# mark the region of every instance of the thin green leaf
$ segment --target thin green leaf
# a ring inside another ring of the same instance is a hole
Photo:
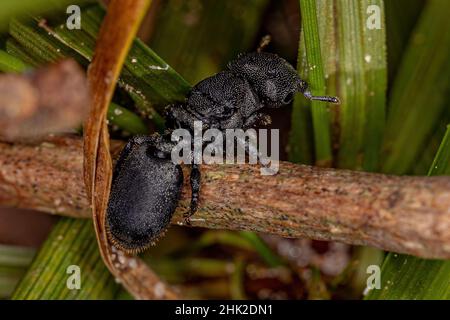
[[[147,114],[149,118],[153,119],[158,126],[162,126],[162,119],[156,111],[162,111],[162,108],[177,101],[183,101],[186,94],[190,90],[190,85],[164,61],[138,39],[135,39],[126,61],[119,80],[119,87],[129,93],[143,113]],[[105,11],[99,6],[95,5],[82,10],[83,21],[81,30],[68,30],[64,25],[48,26],[38,19],[27,21],[12,20],[10,27],[10,33],[26,54],[32,56],[42,62],[49,62],[61,59],[68,56],[75,58],[79,63],[87,66],[92,57],[96,37]],[[16,51],[21,48],[17,45],[13,47]]]
[[[366,101],[365,105],[366,115],[364,122],[363,145],[362,149],[364,153],[363,158],[363,169],[366,171],[373,171],[377,170],[379,166],[381,147],[385,124],[387,81],[386,28],[384,18],[384,0],[375,1],[365,0],[361,2],[360,13],[363,17],[360,27],[363,31],[362,33],[363,39],[361,40],[363,49],[364,60],[363,67],[365,84],[365,88],[358,94],[365,95]],[[375,5],[381,7],[381,29],[370,29],[365,26],[367,17],[367,8],[371,5]],[[353,108],[358,109],[357,104]]]
[[[383,0],[375,1],[340,0],[330,1],[300,1],[301,7],[306,51],[308,78],[315,94],[323,94],[327,91],[338,96],[341,100],[341,105],[331,107],[333,118],[333,133],[338,146],[337,165],[340,167],[373,171],[378,167],[381,144],[385,119],[387,80],[386,41],[384,20],[382,19],[380,29],[367,28],[368,10],[369,5],[375,5],[380,8],[381,17],[384,18]],[[312,108],[314,133],[317,162],[321,163],[324,158],[331,160],[331,145],[327,138],[330,133],[330,116],[327,106],[322,103],[312,102]],[[298,111],[298,107],[294,103],[294,111]],[[328,90],[324,90],[327,83]],[[319,123],[321,128],[317,130]]]
[[[160,110],[165,106],[176,101],[183,101],[186,94],[190,90],[190,85],[174,70],[152,50],[141,41],[136,38],[127,57],[119,82],[119,86],[129,93],[134,93],[143,100],[141,107],[147,106],[149,109],[151,105]],[[64,42],[70,47],[83,55],[89,61],[92,57],[95,41],[105,11],[99,6],[94,6],[85,9],[85,18],[80,33],[83,34],[86,41],[80,42],[73,38],[76,35],[70,30],[58,26],[54,28],[54,36]]]
[[[246,299],[244,287],[243,287],[245,271],[245,261],[241,258],[236,258],[235,260],[234,267],[234,271],[231,277],[230,283],[231,281],[230,287],[231,299],[236,300],[242,300]]]
[[[107,114],[107,118],[110,124],[116,125],[118,127],[125,130],[134,135],[137,134],[149,134],[149,128],[145,124],[141,118],[137,115],[129,110],[118,105],[114,103],[111,103],[108,109]]]
[[[253,247],[257,252],[270,267],[275,267],[281,265],[282,263],[281,259],[276,255],[272,251],[266,244],[257,234],[253,232],[241,231],[239,234],[247,240]]]
[[[338,95],[342,102],[339,108],[339,126],[340,130],[338,158],[337,163],[340,168],[363,169],[367,171],[374,171],[378,166],[380,150],[385,118],[385,105],[387,82],[386,47],[384,16],[384,5],[382,0],[376,1],[337,0],[336,4],[338,36],[337,51],[339,55],[338,64],[339,75],[338,80]],[[375,5],[380,8],[381,20],[380,28],[371,29],[367,25],[368,16],[367,9],[371,5]]]
[[[35,259],[13,294],[13,299],[27,300],[42,299],[112,299],[118,290],[118,286],[103,263],[98,251],[94,232],[91,220],[65,218],[61,218],[43,245]],[[68,271],[69,266],[79,267],[81,279],[79,290],[69,288],[67,283],[71,283],[69,277],[74,274]]]
[[[289,161],[307,164],[313,164],[313,146],[311,142],[313,137],[311,122],[312,124],[312,117],[310,103],[298,94],[297,94],[294,99],[292,107],[291,124],[289,147]],[[308,68],[306,60],[306,53],[304,37],[304,33],[301,32],[299,40],[297,63],[297,70],[300,76],[307,76],[308,72]]]
[[[419,22],[411,38],[396,79],[393,85],[386,127],[384,143],[384,158],[382,170],[388,173],[402,174],[410,172],[427,141],[428,137],[435,131],[440,119],[448,105],[448,90],[450,86],[450,59],[450,33],[442,30],[450,30],[450,21],[447,14],[450,9],[450,1],[430,0],[426,5]]]
[[[36,251],[32,248],[15,246],[4,245],[0,245],[0,266],[4,266],[23,267],[28,266]]]
[[[21,60],[32,67],[35,68],[46,63],[47,62],[37,57],[34,58],[27,53],[26,49],[23,48],[18,42],[11,38],[6,41],[6,51],[11,55]]]
[[[411,33],[423,8],[425,1],[421,0],[397,0],[393,1],[385,1],[386,21],[387,45],[388,49],[388,64],[389,82],[391,82],[395,77],[401,62],[402,56],[407,45]]]
[[[434,160],[429,170],[428,174],[429,176],[434,175],[450,175],[450,127],[448,124],[447,130]]]
[[[430,134],[436,131],[446,107],[446,92],[450,84],[449,70],[450,66],[448,59],[450,52],[450,36],[448,32],[441,32],[450,28],[450,22],[447,17],[446,10],[450,9],[450,3],[446,1],[433,0],[428,2],[411,39],[393,89],[388,119],[385,143],[386,153],[386,160],[383,168],[384,172],[401,173],[408,172],[423,148]],[[450,298],[450,284],[448,280],[450,276],[450,265],[449,261],[426,260],[390,253],[382,267],[382,289],[371,291],[366,299],[446,299]],[[449,132],[448,129],[438,153],[429,171],[429,175],[450,174],[450,164]]]
[[[450,123],[450,118],[448,115],[442,117],[436,127],[437,127],[431,136],[428,140],[418,159],[414,165],[412,171],[412,175],[423,175],[427,174],[432,164],[435,159],[436,154],[439,148],[442,141],[442,138],[445,134],[447,128],[447,124]]]
[[[0,245],[0,299],[5,298],[9,298],[17,284],[24,275],[35,254],[35,249],[23,247],[4,245]]]
[[[91,0],[19,0],[21,1],[13,0],[2,0],[0,3],[0,30],[6,29],[10,18],[14,17],[14,18],[31,14],[35,14],[52,11],[57,11],[64,12],[69,5],[84,4],[93,1]]]
[[[311,90],[315,95],[325,95],[325,77],[322,60],[319,33],[315,0],[300,0],[300,5],[302,17],[302,27],[304,34],[306,55],[309,67],[308,79]],[[330,118],[328,108],[326,104],[316,101],[311,102],[314,137],[315,147],[316,163],[323,165],[331,164],[332,158],[330,123]]]
[[[13,56],[2,50],[0,50],[0,72],[20,72],[24,71],[27,67],[27,65],[19,59]]]

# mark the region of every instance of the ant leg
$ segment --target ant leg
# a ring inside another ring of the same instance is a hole
[[[190,217],[197,211],[198,207],[199,194],[200,188],[201,176],[198,164],[192,164],[191,172],[190,177],[190,181],[191,189],[192,193],[191,198],[190,210],[188,211],[184,214],[185,222],[188,225],[190,225]]]

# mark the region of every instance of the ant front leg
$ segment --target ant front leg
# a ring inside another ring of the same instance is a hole
[[[189,211],[187,211],[184,215],[186,225],[190,225],[190,217],[196,212],[198,208],[198,204],[200,188],[201,179],[201,175],[198,164],[192,164],[190,176],[191,196],[191,202]]]

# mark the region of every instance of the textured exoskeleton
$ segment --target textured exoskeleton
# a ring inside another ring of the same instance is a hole
[[[165,153],[152,147],[155,142],[151,137],[135,136],[130,140],[122,151],[116,164],[112,184],[107,215],[107,230],[112,242],[120,248],[128,252],[140,251],[150,245],[165,231],[176,208],[181,192],[183,181],[183,174],[180,166],[175,164],[167,157]]]
[[[203,129],[214,128],[222,130],[228,129],[249,128],[259,123],[268,123],[271,119],[261,111],[265,107],[277,108],[289,104],[297,92],[301,92],[307,99],[336,103],[340,102],[337,98],[326,96],[313,96],[308,89],[307,83],[300,78],[294,68],[286,61],[275,54],[259,52],[240,55],[236,60],[229,63],[227,69],[196,84],[192,89],[185,102],[168,106],[166,112],[168,130],[164,136],[155,135],[148,137],[132,138],[124,149],[116,166],[107,215],[108,227],[110,238],[117,246],[128,252],[140,251],[153,242],[168,225],[178,203],[183,179],[181,168],[170,161],[170,152],[173,145],[170,139],[170,129],[184,128],[192,132],[194,128],[194,121],[203,121]],[[190,211],[185,214],[186,220],[197,210],[200,186],[200,172],[197,164],[192,164],[190,179],[192,194]]]

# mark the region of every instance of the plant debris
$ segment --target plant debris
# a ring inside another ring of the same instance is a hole
[[[71,131],[82,123],[89,108],[89,92],[85,73],[74,60],[68,59],[30,73],[20,74],[10,74],[0,75],[0,97],[0,135],[3,139],[10,140],[22,138],[41,136],[50,133],[57,133]]]

